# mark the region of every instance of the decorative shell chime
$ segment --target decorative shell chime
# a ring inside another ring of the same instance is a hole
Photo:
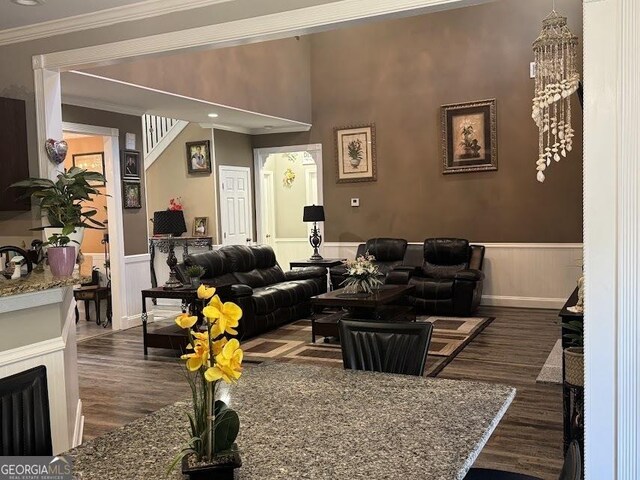
[[[571,95],[579,88],[579,75],[577,71],[577,47],[578,39],[567,27],[567,18],[559,15],[553,10],[543,21],[542,32],[533,44],[535,59],[535,97],[533,98],[532,117],[539,129],[539,156],[537,162],[537,180],[543,183],[545,179],[544,171],[550,164],[552,159],[558,161],[572,150],[572,142],[574,131],[571,125]]]

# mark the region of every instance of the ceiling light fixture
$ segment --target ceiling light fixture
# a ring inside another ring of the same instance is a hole
[[[11,2],[17,5],[22,6],[40,6],[44,4],[46,0],[11,0]]]
[[[207,115],[209,116],[207,117],[213,118],[217,118],[219,115],[216,113],[211,113]]]

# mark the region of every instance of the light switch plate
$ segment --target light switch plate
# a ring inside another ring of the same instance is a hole
[[[359,199],[360,198],[351,198],[351,206],[354,207],[358,207],[360,206]]]

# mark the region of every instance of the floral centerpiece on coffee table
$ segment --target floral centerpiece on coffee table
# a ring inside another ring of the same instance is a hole
[[[223,303],[215,293],[215,289],[201,285],[197,291],[198,298],[204,305],[202,309],[203,321],[199,326],[197,317],[184,313],[176,318],[176,323],[188,331],[189,339],[188,352],[180,357],[186,361],[187,377],[192,391],[193,411],[187,414],[190,427],[188,444],[184,447],[170,466],[171,471],[181,460],[183,473],[198,479],[205,472],[215,473],[217,478],[225,478],[230,473],[232,479],[233,469],[241,465],[235,441],[239,431],[239,415],[219,399],[220,381],[231,385],[241,377],[243,354],[239,341],[234,337],[238,335],[237,329],[242,313],[241,307],[231,302]]]
[[[375,257],[367,252],[363,255],[358,257],[354,260],[345,262],[347,270],[347,277],[342,284],[347,292],[352,293],[366,293],[371,294],[378,286],[382,285],[381,276],[378,266],[374,263]]]

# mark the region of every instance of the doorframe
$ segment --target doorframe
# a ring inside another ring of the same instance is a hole
[[[124,235],[122,205],[119,147],[119,129],[67,122],[62,122],[62,131],[72,133],[103,137],[104,145],[105,175],[106,179],[105,192],[106,197],[109,241],[109,252],[111,276],[112,314],[112,329],[118,331],[121,327],[121,320],[124,315],[123,305],[126,298],[124,276],[125,268]]]
[[[640,412],[634,405],[637,398],[630,394],[637,390],[640,381],[628,365],[638,352],[628,357],[640,344],[637,332],[637,318],[640,313],[635,272],[639,271],[636,222],[640,221],[640,206],[633,196],[639,189],[637,176],[628,174],[636,161],[630,152],[636,152],[638,111],[634,111],[640,91],[640,76],[636,75],[639,59],[630,53],[640,51],[640,39],[632,23],[640,20],[640,6],[636,0],[584,0],[585,134],[584,162],[586,307],[585,320],[585,390],[587,410],[585,432],[585,469],[589,478],[632,479],[636,472],[625,472],[626,465],[638,469],[633,432],[639,432]],[[51,176],[53,170],[44,150],[46,138],[61,138],[60,71],[198,47],[217,48],[307,34],[336,27],[353,25],[369,18],[382,19],[475,5],[485,0],[338,0],[330,3],[111,43],[33,56],[38,155],[41,176]],[[633,99],[632,104],[621,100]],[[603,165],[602,158],[610,159]]]
[[[323,205],[323,168],[322,145],[320,142],[315,144],[297,145],[274,147],[254,148],[254,172],[256,187],[255,191],[256,217],[256,226],[258,234],[257,238],[261,239],[264,235],[262,228],[262,197],[261,184],[263,168],[268,156],[272,154],[305,151],[309,152],[312,156],[316,164],[317,172],[317,186],[318,190],[317,195],[319,205]],[[321,236],[324,238],[324,222],[320,222],[318,228]]]
[[[271,185],[272,196],[269,200],[269,207],[272,213],[275,213],[275,184],[274,173],[271,171],[263,171],[261,173],[262,175],[260,179],[260,198],[262,201],[262,185],[266,177],[269,177],[269,181]],[[263,237],[266,238],[265,233],[263,230],[263,221],[265,220],[263,217],[263,207],[262,203],[258,208],[258,201],[256,200],[256,228],[259,233],[256,238],[259,244],[263,242]],[[275,215],[273,219],[266,219],[272,228],[268,229],[275,232]],[[258,209],[260,210],[260,221],[258,218]],[[274,243],[271,247],[275,247],[275,239]],[[256,197],[257,199],[257,191],[256,193]]]
[[[218,202],[220,210],[219,212],[220,218],[220,244],[225,246],[224,239],[224,218],[225,220],[227,215],[223,216],[222,191],[222,171],[241,171],[247,173],[247,179],[248,183],[247,187],[249,204],[248,203],[249,211],[249,220],[250,233],[249,237],[253,240],[255,239],[253,225],[254,219],[252,215],[254,202],[253,199],[251,168],[239,166],[219,165],[218,170],[218,180],[217,184],[218,188]]]

